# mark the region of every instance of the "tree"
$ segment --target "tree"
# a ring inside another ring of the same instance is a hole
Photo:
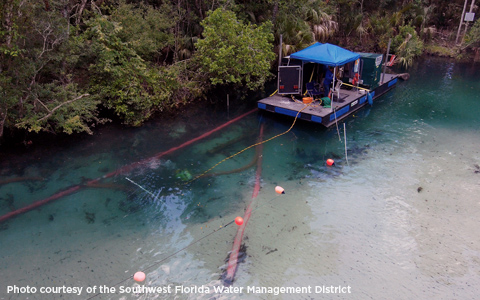
[[[480,47],[480,19],[477,19],[476,21],[465,37],[465,47],[469,47],[473,48]]]
[[[386,51],[389,39],[393,36],[394,29],[391,25],[390,15],[381,16],[378,12],[370,17],[368,26],[370,35],[370,39],[369,40],[373,43],[373,47],[382,51]]]
[[[400,31],[398,35],[393,38],[392,47],[397,55],[399,56],[399,61],[407,68],[413,64],[413,59],[418,56],[422,54],[423,48],[423,43],[419,38],[417,33],[413,27],[409,25],[405,25],[400,27]]]
[[[121,39],[122,31],[121,24],[110,20],[107,16],[100,15],[86,22],[88,28],[82,36],[85,47],[82,51],[88,54],[93,59],[88,69],[90,77],[89,90],[105,107],[111,109],[128,125],[139,126],[153,114],[156,110],[160,110],[169,100],[171,93],[169,86],[172,80],[159,69],[149,65],[137,53],[131,44]]]
[[[52,82],[53,83],[41,85],[35,93],[36,98],[32,101],[28,101],[25,105],[26,113],[15,126],[38,133],[39,131],[60,132],[71,134],[74,132],[85,132],[92,134],[90,126],[100,120],[96,118],[96,113],[98,101],[89,101],[89,94],[80,94],[76,84],[69,84],[65,85]]]
[[[333,6],[328,4],[322,0],[244,0],[242,4],[238,4],[233,8],[239,18],[257,24],[270,20],[273,24],[273,30],[276,42],[278,43],[282,34],[283,38],[283,54],[289,54],[304,48],[310,45],[315,41],[325,42],[338,30],[338,23],[334,21],[335,10]]]
[[[43,131],[72,133],[85,131],[91,133],[89,126],[95,123],[97,104],[91,97],[71,81],[72,77],[65,68],[64,51],[68,52],[65,47],[69,38],[69,26],[68,19],[55,11],[49,3],[49,10],[45,10],[45,4],[37,1],[30,1],[26,0],[18,1],[12,0],[4,4],[2,18],[5,31],[1,30],[2,39],[0,90],[2,97],[0,119],[0,137],[3,133],[3,127],[16,127],[35,132]]]
[[[248,24],[244,24],[238,20],[234,12],[219,8],[212,12],[209,12],[207,17],[200,23],[204,27],[203,38],[196,43],[197,50],[196,58],[201,67],[201,72],[204,72],[209,77],[212,84],[226,84],[245,85],[248,89],[253,90],[262,86],[271,75],[270,70],[271,62],[275,59],[275,55],[272,49],[273,34],[271,33],[272,25],[270,21],[268,21],[259,26]]]
[[[158,61],[164,48],[173,47],[174,41],[173,31],[174,23],[171,17],[172,13],[170,5],[164,4],[157,8],[141,3],[137,5],[131,4],[126,4],[125,0],[121,0],[118,7],[112,12],[111,21],[119,23],[122,28],[118,33],[118,37],[124,42],[128,43],[141,58],[147,61]]]
[[[15,107],[19,101],[18,100],[21,96],[21,91],[16,84],[15,72],[17,68],[17,63],[22,60],[19,57],[22,51],[20,44],[22,37],[20,26],[21,21],[19,20],[24,10],[25,2],[16,0],[0,1],[0,91],[0,138],[3,136],[5,127],[9,127],[15,118]]]

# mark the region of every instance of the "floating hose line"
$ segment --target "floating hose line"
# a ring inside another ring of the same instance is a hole
[[[241,150],[236,153],[229,156],[220,161],[199,175],[198,175],[189,181],[185,182],[185,184],[189,184],[198,179],[203,177],[212,170],[222,163],[246,151],[247,150],[259,145],[264,144],[274,139],[286,134],[291,131],[291,130],[294,126],[298,118],[298,117],[303,110],[310,106],[310,104],[307,104],[300,110],[297,113],[292,124],[289,129],[268,139],[251,145]]]
[[[216,229],[192,242],[186,246],[174,252],[155,262],[149,265],[142,270],[142,272],[146,272],[154,267],[159,265],[183,251],[187,249],[201,241],[209,237],[223,229],[236,222],[233,220],[224,225],[221,225]],[[264,206],[270,203],[274,200],[278,198],[278,195],[276,195],[258,206],[251,210],[251,213],[255,212],[255,211]],[[130,276],[122,280],[108,286],[114,287],[119,285],[129,280],[134,279],[134,275],[130,275]],[[98,293],[86,299],[89,300],[103,294]]]
[[[32,210],[68,195],[72,194],[86,187],[91,187],[101,180],[132,171],[134,169],[144,165],[154,159],[158,159],[162,157],[192,144],[211,135],[212,134],[236,122],[252,113],[258,110],[255,108],[209,131],[178,146],[170,148],[170,149],[159,153],[147,159],[144,159],[140,161],[129,164],[95,179],[90,180],[83,184],[73,185],[63,190],[58,192],[51,196],[41,200],[36,201],[22,208],[10,212],[1,216],[0,217],[0,223],[14,217]]]
[[[252,136],[255,135],[251,132],[244,134],[236,138],[234,138],[225,142],[206,151],[207,154],[209,155],[213,155],[224,150],[224,149],[229,147],[242,141],[248,138],[254,137]]]
[[[252,213],[277,198],[279,196],[275,196],[259,205],[254,208],[261,186],[262,158],[262,149],[264,144],[274,139],[286,134],[292,130],[301,112],[311,105],[307,104],[302,109],[298,111],[290,127],[285,131],[263,141],[263,123],[261,124],[258,142],[224,159],[200,175],[189,181],[188,183],[206,175],[206,174],[225,161],[236,156],[253,147],[256,147],[256,151],[255,156],[251,163],[241,168],[250,167],[256,163],[257,167],[255,178],[255,184],[250,202],[246,209],[242,224],[238,228],[230,255],[224,279],[224,284],[228,284],[233,282],[238,266],[238,256],[245,228]],[[172,153],[206,137],[218,131],[252,113],[258,109],[255,109],[231,120],[216,128],[201,135],[178,146],[157,154],[150,158],[139,161],[125,166],[106,174],[101,177],[87,181],[86,184],[81,184],[72,186],[49,197],[7,214],[0,217],[0,223],[20,214],[31,210],[67,195],[74,193],[85,187],[94,187],[100,180],[126,173],[151,161]],[[186,246],[145,267],[143,271],[147,271],[163,263],[183,251],[236,222],[232,220],[209,233],[197,239]],[[149,194],[155,196],[154,194],[127,177],[124,177],[130,182]],[[117,286],[129,280],[134,279],[134,276],[129,276],[111,286]],[[102,294],[98,293],[86,299],[92,299]],[[236,169],[232,171],[240,170]]]
[[[257,161],[257,168],[255,178],[255,184],[251,200],[249,204],[246,209],[245,214],[243,218],[243,224],[239,226],[237,231],[229,258],[226,273],[223,277],[224,283],[226,285],[230,285],[233,283],[235,275],[238,265],[238,257],[240,253],[240,249],[244,233],[246,227],[252,212],[252,208],[256,198],[260,190],[260,181],[262,169],[262,157],[263,143],[261,142],[263,137],[263,123],[260,129],[260,131],[257,145],[258,153],[260,153],[259,157]]]
[[[225,228],[235,222],[234,220],[233,220],[228,223],[224,225],[222,225],[218,228],[206,235],[194,241],[185,247],[180,249],[173,253],[154,263],[143,269],[143,272],[147,271],[156,266],[157,266],[162,263],[179,253],[185,250],[194,245],[224,228]],[[110,286],[114,287],[119,285],[131,279],[133,279],[133,275],[132,275]],[[87,300],[92,299],[102,294],[103,293],[98,293],[88,298],[87,299]]]
[[[255,154],[251,161],[247,164],[239,168],[227,171],[212,173],[204,175],[204,177],[213,177],[217,176],[233,174],[234,173],[238,173],[248,169],[254,166],[256,163],[258,159],[261,154],[257,146],[255,149]]]
[[[125,166],[117,170],[111,172],[99,178],[92,180],[94,181],[106,178],[112,177],[116,175],[129,172],[138,167],[146,164],[150,162],[154,159],[158,159],[168,154],[170,154],[176,151],[192,144],[202,139],[203,139],[235,122],[258,110],[256,108],[239,116],[209,131],[178,146],[170,148],[170,149],[159,153],[151,157]]]
[[[262,168],[262,153],[263,143],[261,143],[263,136],[263,123],[260,128],[259,138],[258,139],[256,155],[257,159],[253,160],[257,163],[257,169],[255,177],[255,184],[251,201],[247,207],[243,220],[243,224],[239,225],[232,249],[229,257],[228,266],[226,272],[222,277],[224,284],[232,284],[238,265],[238,257],[245,228],[252,213],[252,212],[269,203],[273,200],[277,198],[277,196],[274,197],[253,209],[255,199],[258,195],[260,190],[260,180]],[[182,248],[151,264],[142,270],[143,273],[163,263],[177,254],[187,249],[201,241],[227,227],[236,221],[232,220],[228,224],[222,225],[218,228],[194,241],[188,245]],[[117,286],[129,280],[134,279],[134,275],[132,275],[110,286]],[[102,294],[98,293],[86,299],[90,300]],[[128,180],[143,189],[143,188],[134,182],[126,178]]]
[[[16,178],[12,178],[1,180],[0,181],[0,186],[3,185],[17,182],[26,181],[43,181],[46,179],[42,177],[14,177]]]
[[[96,188],[94,189],[103,188],[113,190],[117,190],[127,192],[132,192],[132,188],[128,187],[124,185],[112,183],[103,183],[98,182],[94,183],[90,183],[83,186],[85,188]]]

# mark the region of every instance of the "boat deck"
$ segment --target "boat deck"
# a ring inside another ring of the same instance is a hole
[[[337,93],[334,93],[333,103],[332,107],[322,107],[320,101],[315,101],[309,104],[305,104],[300,100],[294,98],[290,95],[283,96],[276,94],[258,101],[258,107],[261,109],[294,117],[298,114],[298,118],[323,124],[328,127],[351,114],[355,111],[367,104],[367,96],[365,91],[353,89],[340,89],[339,97],[337,99]],[[374,100],[395,86],[397,82],[397,75],[393,74],[384,74],[384,83],[380,85],[370,92],[373,100]]]

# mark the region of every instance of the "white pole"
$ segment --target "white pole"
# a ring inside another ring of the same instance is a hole
[[[127,177],[124,178],[129,181],[141,189],[155,198],[157,197],[151,192],[146,189],[132,180]]]
[[[281,34],[280,33],[279,49],[279,58],[278,65],[281,66],[282,59],[283,47],[283,35]]]
[[[463,42],[463,41],[467,33],[469,22],[465,22],[465,30],[464,35],[462,39],[462,44]],[[472,13],[473,8],[475,0],[472,0],[470,8],[469,13]]]
[[[332,87],[330,88],[331,94],[331,111],[333,111],[333,101],[335,82],[336,67],[335,65],[334,70],[333,76]]]
[[[474,6],[475,0],[472,0],[472,3],[471,4],[469,13],[473,13],[472,12]]]
[[[343,123],[344,127],[344,132],[345,148],[345,154],[347,165],[349,165],[348,160],[347,151],[347,147],[346,132],[346,127],[345,123]]]
[[[386,72],[386,68],[388,60],[389,53],[391,44],[391,40],[390,38],[388,43],[386,56],[384,62],[383,69],[383,73],[381,75],[381,84],[385,83],[384,82],[384,76]]]
[[[465,1],[462,14],[460,20],[459,28],[458,28],[455,44],[459,43],[458,42],[459,37],[464,16],[466,10],[467,2],[469,0],[465,0]]]
[[[336,115],[336,111],[334,110],[335,121],[337,132],[339,139],[340,143],[342,141],[341,138],[339,131],[337,118]]]
[[[278,59],[277,76],[277,92],[280,92],[280,86],[279,82],[280,78],[280,69],[282,62],[283,40],[283,36],[281,33],[280,35],[279,51],[278,55],[279,55]]]

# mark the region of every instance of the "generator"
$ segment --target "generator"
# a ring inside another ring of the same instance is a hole
[[[364,86],[368,87],[370,89],[376,88],[378,86],[381,79],[381,70],[383,58],[383,54],[363,53],[359,53],[360,57],[357,61],[348,63],[344,67],[344,71],[342,81],[352,83],[352,80],[357,72],[360,74],[360,79],[359,83]]]
[[[294,65],[292,66],[280,66],[278,70],[278,94],[282,95],[289,94],[302,94],[302,65]]]
[[[363,53],[359,53],[361,62],[361,75],[360,77],[362,85],[368,86],[370,89],[378,87],[381,77],[382,70],[381,70],[383,58],[383,54]]]

